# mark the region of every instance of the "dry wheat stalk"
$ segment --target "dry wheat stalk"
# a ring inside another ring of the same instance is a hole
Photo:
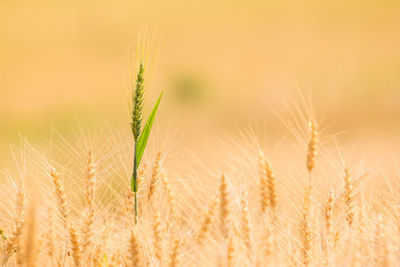
[[[68,214],[69,212],[67,206],[66,199],[63,186],[61,185],[60,180],[59,174],[56,170],[55,168],[51,167],[50,170],[50,174],[52,178],[52,181],[55,187],[55,190],[57,201],[59,211],[62,217],[63,222],[66,229],[68,229]]]
[[[271,164],[268,160],[266,163],[267,187],[268,185],[268,197],[270,206],[272,210],[273,215],[273,219],[275,222],[276,218],[276,200],[275,181],[275,176],[272,170]]]
[[[138,241],[135,233],[133,232],[135,231],[131,231],[131,236],[129,246],[130,244],[130,258],[131,266],[133,267],[137,267],[141,266],[140,251]]]
[[[221,176],[220,191],[220,224],[222,236],[226,239],[229,236],[230,228],[229,226],[231,222],[230,219],[230,205],[229,192],[227,183],[226,179],[224,175]]]
[[[179,259],[179,250],[182,244],[182,243],[179,239],[175,239],[173,242],[170,258],[170,262],[169,266],[172,267],[177,267],[179,264],[178,257]]]
[[[160,152],[158,152],[156,156],[156,159],[153,165],[151,180],[149,189],[148,194],[148,201],[150,202],[151,199],[154,194],[156,187],[158,184],[160,179],[161,163],[162,153]]]
[[[145,177],[145,173],[147,166],[144,162],[138,169],[138,190],[141,191],[141,186],[145,185],[144,184]]]
[[[270,258],[274,250],[273,234],[272,233],[271,227],[269,223],[264,223],[263,235],[262,242],[262,250],[263,262],[269,262],[270,260]]]
[[[134,191],[133,193],[130,187],[128,187],[126,191],[125,196],[123,199],[122,208],[122,213],[124,216],[125,217],[130,217],[134,212],[135,205],[134,202]]]
[[[254,248],[254,242],[251,230],[250,214],[249,213],[248,206],[247,193],[244,193],[241,200],[242,221],[242,225],[241,226],[243,238],[247,249],[247,255],[250,261],[253,262],[253,256],[255,251]]]
[[[325,240],[324,244],[325,248],[325,263],[328,267],[329,266],[331,265],[331,261],[332,255],[331,255],[333,247],[332,244],[332,218],[333,214],[334,198],[334,194],[332,190],[331,190],[328,198],[325,204],[323,213],[325,221]]]
[[[153,244],[154,248],[154,253],[156,258],[156,260],[157,258],[160,263],[162,259],[162,249],[163,251],[162,244],[161,222],[160,219],[160,212],[156,212],[154,215],[154,221],[153,228],[154,240]]]
[[[215,195],[213,199],[212,199],[210,203],[207,211],[203,219],[198,237],[198,244],[202,245],[206,237],[210,230],[210,227],[214,217],[215,211],[216,208],[219,202],[219,199],[217,195]]]
[[[265,159],[263,155],[259,155],[259,169],[260,189],[260,197],[261,209],[262,213],[265,213],[267,208],[269,204],[268,183],[267,180],[267,175],[266,170],[267,168]]]
[[[95,167],[96,167],[93,154],[91,150],[89,150],[87,159],[86,168],[86,196],[88,211],[87,215],[85,219],[85,227],[83,233],[83,240],[82,249],[85,250],[89,249],[90,251],[93,241],[93,225],[95,217],[95,187],[96,179],[95,174],[96,170]]]
[[[81,266],[81,251],[80,244],[76,231],[73,226],[69,226],[69,231],[71,242],[72,250],[72,254],[75,266]]]
[[[16,211],[14,217],[14,228],[8,240],[7,241],[5,250],[7,255],[3,264],[5,264],[10,256],[14,253],[16,254],[17,262],[20,266],[23,261],[23,254],[21,246],[21,237],[22,233],[25,223],[25,195],[23,187],[22,182],[17,186],[16,207]]]
[[[311,230],[310,221],[310,206],[311,202],[310,197],[311,190],[310,186],[308,186],[305,191],[304,197],[304,201],[302,209],[302,216],[300,224],[300,228],[301,246],[300,250],[301,252],[302,262],[304,266],[309,266],[311,262],[312,256],[312,239],[313,239]]]
[[[233,267],[235,264],[235,246],[233,234],[229,234],[228,238],[227,249],[227,266],[229,267]]]
[[[348,224],[351,229],[354,219],[354,199],[353,184],[350,172],[348,168],[347,168],[343,171],[345,172],[344,181],[344,191],[345,211],[345,217]]]
[[[310,175],[313,169],[314,169],[315,164],[315,160],[317,153],[318,134],[319,135],[317,128],[317,125],[315,121],[313,120],[312,119],[309,123],[309,124],[311,135],[308,145],[307,161],[306,161],[308,173],[309,171]]]

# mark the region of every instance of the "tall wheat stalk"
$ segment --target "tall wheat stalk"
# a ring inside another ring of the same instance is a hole
[[[95,218],[95,187],[96,179],[95,174],[96,170],[95,167],[96,167],[93,154],[91,150],[88,153],[86,169],[86,183],[87,181],[86,190],[86,196],[88,211],[85,221],[85,227],[83,235],[83,244],[81,248],[90,250],[93,242],[93,225]]]
[[[162,96],[162,91],[143,129],[142,128],[142,120],[143,118],[142,113],[144,101],[144,83],[145,79],[144,74],[144,65],[141,61],[139,68],[136,78],[136,82],[132,97],[132,115],[131,124],[132,132],[134,139],[134,158],[132,175],[131,182],[131,189],[134,194],[135,218],[135,224],[137,224],[138,210],[138,201],[137,197],[138,187],[138,170],[142,156],[146,147],[147,141],[149,137],[150,131],[153,124],[156,113]]]
[[[139,138],[141,130],[142,118],[142,113],[144,97],[144,67],[142,62],[139,66],[139,70],[137,76],[136,82],[136,86],[134,90],[133,103],[132,120],[131,125],[134,138],[134,160],[132,177],[131,182],[131,187],[134,194],[134,198],[135,210],[134,208],[135,216],[135,223],[137,223],[138,206],[137,195],[138,188],[137,173],[138,164],[137,157],[137,145]]]

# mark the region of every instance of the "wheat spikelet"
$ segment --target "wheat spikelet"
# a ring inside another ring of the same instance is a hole
[[[142,118],[142,114],[144,95],[144,66],[142,62],[139,66],[139,69],[137,74],[136,85],[133,96],[132,103],[133,101],[132,115],[132,119],[131,124],[132,132],[134,136],[135,144],[138,141],[141,129]]]
[[[147,165],[143,163],[138,169],[138,188],[140,191],[141,186],[144,185],[145,172],[147,167]]]
[[[325,222],[325,240],[324,244],[325,248],[325,265],[330,266],[331,259],[332,243],[332,218],[333,214],[334,198],[334,194],[332,190],[331,190],[328,198],[325,204],[323,213]]]
[[[267,208],[269,204],[269,199],[268,186],[266,168],[267,170],[265,159],[263,155],[259,155],[259,169],[260,189],[260,197],[261,209],[262,213],[265,213]]]
[[[267,161],[266,164],[267,186],[268,184],[268,197],[270,206],[273,212],[274,218],[275,220],[276,212],[276,200],[275,181],[275,176],[273,172],[272,173],[272,169],[271,165],[269,161]]]
[[[351,176],[349,169],[345,168],[344,185],[344,191],[345,211],[345,217],[348,224],[351,229],[354,219],[354,199],[353,184]]]
[[[226,239],[229,235],[230,229],[229,227],[230,223],[230,207],[229,192],[228,187],[225,176],[223,175],[221,176],[220,191],[220,224],[222,236]]]
[[[59,175],[55,168],[51,167],[50,170],[50,174],[52,178],[52,181],[55,187],[55,190],[57,201],[59,211],[62,217],[63,222],[66,229],[68,229],[68,220],[69,212],[67,206],[66,199],[63,186],[61,185]]]
[[[140,257],[140,253],[138,241],[135,233],[133,232],[135,231],[131,231],[131,236],[129,246],[130,244],[130,258],[131,266],[133,267],[137,267],[141,266]]]
[[[251,227],[250,216],[248,208],[248,204],[247,195],[248,194],[244,193],[241,200],[242,221],[242,225],[241,225],[244,242],[246,246],[247,250],[247,255],[251,262],[253,261],[254,250],[254,246],[253,237],[251,231]]]
[[[62,217],[63,223],[65,228],[67,229],[72,247],[74,262],[76,266],[80,266],[81,256],[81,250],[80,245],[76,231],[72,225],[69,225],[69,212],[63,187],[60,183],[59,174],[54,168],[50,168],[50,174],[53,179],[53,183],[55,187],[55,190],[59,211]]]
[[[309,123],[309,124],[311,135],[308,145],[308,150],[306,163],[308,172],[311,174],[311,173],[314,168],[315,164],[315,160],[317,153],[318,134],[319,135],[317,128],[317,125],[315,121],[313,120],[312,119]]]
[[[301,247],[300,251],[301,251],[302,262],[304,266],[309,266],[312,258],[312,235],[310,223],[310,206],[311,202],[310,197],[311,190],[310,186],[306,188],[304,197],[304,201],[302,209],[302,216],[300,226]]]
[[[235,264],[235,246],[234,239],[232,235],[233,234],[229,234],[228,238],[227,249],[227,266],[229,267],[233,267]]]
[[[339,230],[335,232],[333,245],[334,249],[335,251],[338,246],[339,242],[341,238],[341,233]]]
[[[179,239],[175,239],[173,243],[172,249],[170,257],[170,262],[169,266],[172,267],[177,267],[179,264],[178,258],[179,254],[179,250],[182,244],[180,240]]]
[[[156,259],[158,259],[159,262],[161,262],[162,256],[162,246],[161,241],[162,243],[161,237],[162,239],[161,232],[161,228],[160,213],[158,212],[156,212],[154,216],[153,232],[154,236],[154,240],[153,244],[154,248],[154,252]]]
[[[132,192],[132,191],[130,187],[128,187],[126,191],[125,196],[123,199],[122,208],[122,213],[124,216],[125,217],[131,217],[132,213],[133,215],[135,205],[134,202],[134,194],[136,193]]]
[[[272,239],[273,237],[272,231],[269,223],[264,223],[263,235],[262,242],[262,261],[266,263],[269,262],[274,249],[274,243]]]
[[[84,241],[82,245],[82,250],[90,249],[93,241],[93,225],[95,217],[95,187],[96,179],[95,174],[96,170],[95,169],[96,165],[95,164],[94,157],[90,149],[87,157],[86,174],[86,179],[87,183],[86,188],[86,198],[87,202],[88,210],[87,216],[85,220],[85,226],[83,234],[83,239]]]
[[[23,261],[23,254],[21,246],[21,237],[22,233],[25,223],[25,195],[23,187],[22,182],[17,186],[16,207],[16,211],[14,217],[14,228],[7,242],[5,250],[7,254],[5,261],[6,262],[10,256],[14,253],[16,254],[17,262],[20,266]]]
[[[204,216],[203,220],[198,237],[198,244],[202,245],[203,242],[210,230],[210,227],[214,217],[216,207],[217,207],[219,200],[218,196],[216,195],[211,201],[211,202],[209,205],[207,212]]]
[[[162,153],[160,152],[158,152],[156,156],[156,159],[153,165],[151,180],[149,189],[148,194],[148,201],[150,202],[151,199],[154,194],[157,185],[158,185],[160,178],[161,165],[161,161]]]
[[[75,266],[81,266],[81,249],[80,244],[77,233],[73,226],[69,226],[69,231],[71,244],[72,250],[72,254]]]

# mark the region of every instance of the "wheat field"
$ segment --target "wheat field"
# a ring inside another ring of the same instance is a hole
[[[90,139],[81,128],[74,140],[67,140],[56,129],[52,130],[50,148],[46,153],[40,152],[23,140],[12,154],[16,163],[15,171],[3,172],[0,222],[2,238],[1,258],[3,266],[396,266],[400,262],[398,255],[400,220],[397,188],[391,179],[382,185],[381,179],[385,174],[365,163],[340,145],[335,135],[328,135],[312,114],[293,108],[294,117],[284,121],[293,138],[282,140],[289,145],[263,143],[252,129],[244,129],[238,134],[224,136],[219,143],[210,150],[208,160],[184,151],[176,151],[167,133],[154,135],[138,172],[138,221],[135,225],[134,196],[129,183],[132,168],[133,140],[129,134],[106,127],[99,130],[100,134]]]
[[[103,0],[97,1],[1,0],[0,8],[0,266],[76,266],[87,267],[136,266],[220,267],[305,266],[309,267],[330,266],[400,266],[400,171],[399,166],[400,104],[400,1],[283,1],[279,0],[233,1],[157,1]]]

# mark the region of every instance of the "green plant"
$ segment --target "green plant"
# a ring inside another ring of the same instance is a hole
[[[131,125],[135,143],[134,146],[134,160],[132,177],[131,182],[131,188],[134,193],[135,213],[135,223],[137,223],[138,205],[137,196],[138,186],[137,175],[137,171],[145,149],[158,107],[163,93],[162,91],[152,111],[149,116],[147,121],[142,131],[141,132],[142,118],[142,113],[144,97],[144,67],[143,63],[141,63],[137,74],[135,87],[133,91],[132,99],[133,103],[132,110],[132,120]]]

